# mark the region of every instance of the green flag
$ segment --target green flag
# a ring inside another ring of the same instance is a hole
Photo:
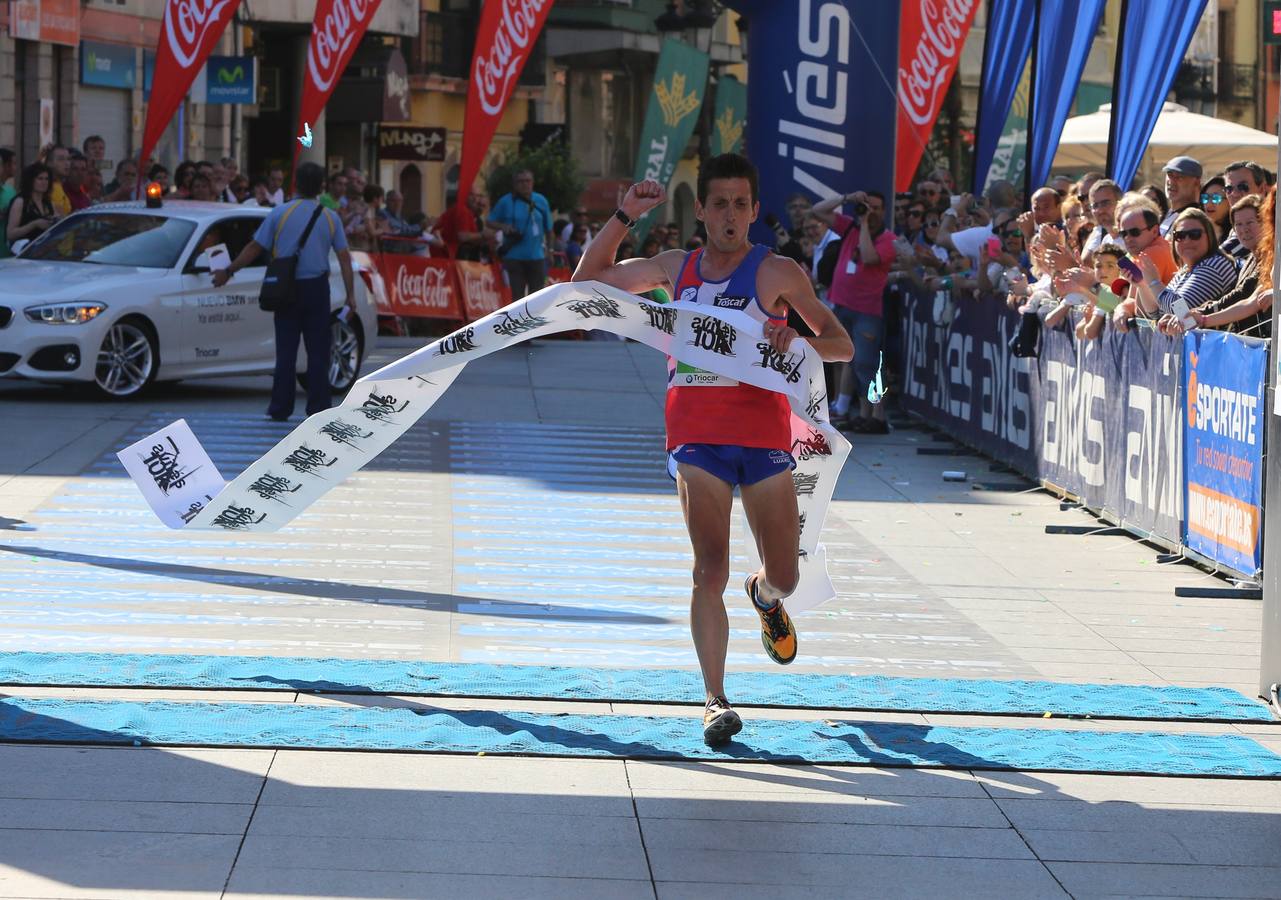
[[[984,191],[995,180],[1006,180],[1021,187],[1027,162],[1028,110],[1029,106],[1031,62],[1025,68],[1017,89],[984,184]]]
[[[747,101],[746,86],[731,75],[718,79],[716,90],[716,100],[713,127],[711,137],[711,155],[740,152],[743,139]]]
[[[653,179],[666,188],[695,128],[704,99],[709,65],[708,55],[682,42],[668,38],[663,43],[647,108],[634,174],[634,181]],[[656,209],[641,217],[634,232],[638,246],[642,242],[656,218]]]

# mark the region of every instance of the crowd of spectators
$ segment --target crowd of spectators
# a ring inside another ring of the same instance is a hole
[[[1097,340],[1109,327],[1121,333],[1146,326],[1176,337],[1191,328],[1220,328],[1255,337],[1271,338],[1272,262],[1275,176],[1254,161],[1240,161],[1208,176],[1195,158],[1179,155],[1164,165],[1164,185],[1145,184],[1129,191],[1095,171],[1073,180],[1059,175],[1025,200],[1010,182],[993,181],[981,198],[957,191],[951,173],[940,168],[894,199],[891,210],[877,191],[857,191],[811,204],[800,194],[787,201],[788,222],[777,225],[776,252],[791,256],[808,269],[816,290],[849,329],[856,347],[855,360],[832,380],[833,420],[847,430],[868,434],[888,433],[883,408],[870,390],[883,360],[897,359],[897,341],[887,340],[901,325],[898,307],[906,291],[932,299],[933,320],[944,326],[964,307],[1004,301],[1039,328],[1067,328],[1083,340]]]

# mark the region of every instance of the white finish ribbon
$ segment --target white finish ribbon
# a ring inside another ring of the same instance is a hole
[[[216,472],[195,437],[181,420],[117,454],[156,513],[169,527],[197,530],[271,532],[279,529],[389,446],[425,414],[471,360],[536,337],[579,328],[598,329],[635,340],[687,364],[788,396],[793,414],[793,478],[800,515],[801,582],[787,604],[790,612],[800,612],[834,596],[819,536],[839,473],[851,446],[829,423],[822,361],[807,341],[796,339],[787,353],[777,353],[763,337],[761,324],[742,312],[692,304],[660,304],[597,282],[556,284],[488,315],[357,381],[340,405],[309,417],[232,482],[218,489],[205,480],[174,478],[197,465],[202,475]],[[163,444],[166,465],[157,465],[150,450]],[[749,534],[746,548],[749,559],[758,559]]]

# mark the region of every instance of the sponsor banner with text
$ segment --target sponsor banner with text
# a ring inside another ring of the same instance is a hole
[[[948,327],[934,323],[932,298],[908,295],[904,302],[905,354],[902,405],[980,450],[1038,480],[1046,480],[1082,498],[1086,505],[1131,528],[1177,545],[1182,538],[1181,415],[1179,396],[1183,352],[1179,342],[1146,329],[1123,334],[1110,330],[1098,341],[1078,341],[1061,328],[1044,332],[1040,359],[1015,358],[1007,345],[1018,329],[1018,316],[991,302],[962,306]]]
[[[960,63],[961,52],[979,4],[978,0],[904,0],[901,13],[897,82],[898,100],[895,177],[897,191],[908,190],[928,142],[949,85]]]
[[[1183,364],[1186,380],[1184,427],[1185,443],[1185,542],[1190,549],[1246,574],[1256,574],[1262,567],[1263,448],[1266,381],[1268,374],[1268,342],[1212,331],[1195,331],[1185,336]]]
[[[704,100],[709,66],[709,56],[695,48],[668,37],[663,42],[646,111],[642,133],[639,143],[633,181],[654,180],[666,188],[693,132]],[[660,206],[641,216],[634,230],[634,239],[639,246],[659,214]]]
[[[385,253],[376,256],[378,270],[382,278],[385,291],[377,298],[378,314],[383,315],[440,318],[458,320],[463,319],[463,306],[454,262],[447,259],[409,255]]]
[[[465,318],[470,321],[481,318],[510,303],[512,299],[510,288],[507,284],[500,264],[460,260],[455,262],[458,280],[460,286]]]
[[[553,4],[553,0],[490,0],[482,6],[470,70],[461,154],[458,201],[461,206],[478,173],[504,110],[517,84]]]
[[[299,107],[299,116],[293,134],[300,135],[304,134],[304,124],[311,125],[317,120],[380,5],[381,0],[317,0],[304,71],[303,89]],[[301,142],[293,141],[294,170],[302,146]]]
[[[241,0],[167,0],[154,65],[153,87],[148,105],[139,160],[146,160],[155,148],[175,112],[235,13]]]

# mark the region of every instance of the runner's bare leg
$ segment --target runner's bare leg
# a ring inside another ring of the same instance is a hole
[[[786,470],[754,484],[741,486],[740,492],[745,512],[763,564],[758,573],[758,595],[761,601],[769,603],[790,595],[795,589],[798,581],[799,517],[792,474]]]
[[[677,468],[677,487],[694,554],[693,587],[691,605],[691,632],[702,672],[708,701],[715,696],[724,696],[724,674],[729,630],[724,598],[729,572],[729,536],[733,489],[728,483],[695,466],[680,464]]]

